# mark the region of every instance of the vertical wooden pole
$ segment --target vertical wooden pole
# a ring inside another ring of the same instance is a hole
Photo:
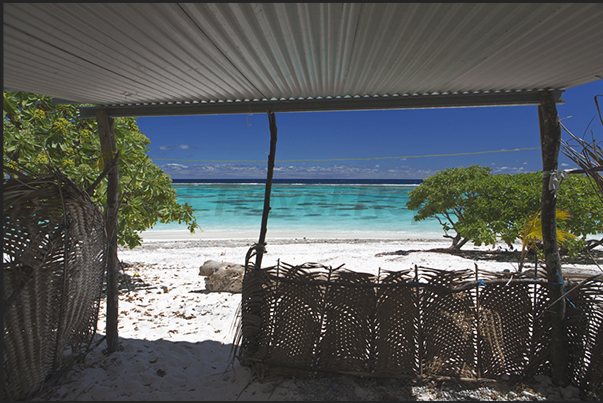
[[[106,261],[107,285],[106,339],[107,341],[107,352],[111,353],[119,350],[118,327],[118,281],[119,263],[117,253],[117,218],[119,198],[119,175],[117,163],[107,175],[108,184],[107,189],[107,205],[105,211],[105,222],[107,233],[107,240],[108,244]],[[105,110],[99,110],[96,114],[99,135],[104,166],[109,166],[117,156],[114,132],[114,120],[108,116]]]
[[[417,327],[418,360],[419,381],[419,385],[422,386],[423,382],[423,367],[424,353],[423,330],[423,324],[422,319],[423,305],[421,299],[421,293],[419,285],[415,286],[416,296]],[[414,281],[417,285],[419,281],[418,271],[418,267],[415,263],[414,268],[415,274]]]
[[[262,219],[255,266],[257,269],[261,269],[261,264],[264,251],[267,228],[267,222],[270,209],[270,199],[274,165],[276,148],[277,136],[277,127],[274,113],[268,111],[268,116],[271,136],[270,139],[270,151],[268,159],[268,164],[266,184],[265,191],[263,212]]]
[[[552,331],[551,338],[551,350],[552,380],[556,385],[567,386],[569,382],[568,373],[568,345],[567,332],[565,324],[565,298],[560,298],[563,294],[563,284],[560,257],[557,241],[556,220],[556,194],[549,190],[549,182],[551,173],[557,170],[561,138],[561,129],[554,99],[551,91],[545,91],[542,95],[540,104],[538,108],[540,131],[541,148],[543,163],[543,184],[541,204],[542,237],[543,239],[547,276],[550,288],[550,296],[552,301],[558,300],[550,309]]]
[[[480,292],[479,288],[480,286],[479,280],[478,267],[477,263],[474,263],[475,267],[475,271],[476,291],[476,308],[475,312],[476,328],[476,374],[478,379],[480,379],[482,375],[481,360],[481,340],[480,317],[480,302],[479,298]]]

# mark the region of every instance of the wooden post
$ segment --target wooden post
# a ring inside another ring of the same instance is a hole
[[[550,287],[550,296],[552,301],[559,299],[550,309],[551,325],[552,327],[550,357],[552,368],[552,380],[556,385],[565,386],[569,385],[568,368],[568,343],[565,319],[565,298],[560,298],[563,294],[563,284],[560,257],[557,241],[556,220],[556,193],[549,191],[550,174],[558,169],[558,158],[561,140],[561,128],[552,92],[544,91],[538,109],[542,158],[543,162],[543,183],[541,205],[542,234],[547,274]]]
[[[475,267],[476,294],[476,308],[475,312],[476,326],[476,374],[478,379],[480,379],[482,375],[481,362],[481,340],[480,317],[480,304],[479,297],[480,291],[479,289],[480,285],[479,280],[478,267],[477,263],[474,263]]]
[[[421,292],[419,286],[415,286],[416,296],[417,322],[417,333],[418,355],[419,386],[423,386],[423,367],[424,353],[423,330],[423,324],[422,319],[423,305],[421,299]],[[415,274],[414,281],[417,285],[419,282],[418,267],[415,263],[414,268]]]
[[[264,251],[267,228],[267,222],[270,208],[270,199],[272,183],[277,137],[277,128],[274,113],[268,111],[268,116],[271,136],[270,139],[270,151],[268,159],[268,164],[266,184],[265,191],[263,212],[262,219],[255,266],[257,269],[261,269],[261,264]]]
[[[117,218],[119,199],[119,174],[116,162],[107,176],[108,183],[107,190],[107,203],[105,211],[105,221],[108,243],[106,261],[107,283],[107,297],[106,330],[107,350],[108,354],[119,350],[118,327],[118,281],[119,263],[117,253]],[[109,118],[105,110],[96,111],[97,124],[101,143],[101,149],[104,166],[110,166],[117,157],[116,144],[114,134],[114,123],[113,118]]]

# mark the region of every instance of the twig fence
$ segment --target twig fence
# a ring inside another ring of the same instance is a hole
[[[67,367],[90,348],[96,329],[105,265],[106,237],[102,213],[90,200],[87,194],[62,174],[57,172],[44,176],[29,175],[5,181],[3,185],[3,305],[4,332],[3,336],[4,400],[26,399],[41,388],[51,378]]]
[[[250,365],[260,379],[286,375],[315,376],[324,373],[377,377],[419,378],[428,377],[449,377],[465,379],[494,379],[503,375],[530,376],[550,372],[550,349],[551,327],[547,312],[550,302],[547,279],[531,278],[512,278],[480,270],[448,271],[415,266],[414,270],[381,273],[377,276],[314,264],[294,266],[281,262],[270,268],[255,268],[250,258],[255,254],[255,246],[248,251],[243,286],[240,327],[235,343],[238,347],[237,357],[245,365]],[[571,381],[582,389],[603,393],[603,275],[582,283],[568,294],[567,326]],[[565,284],[569,291],[575,285],[569,282]]]

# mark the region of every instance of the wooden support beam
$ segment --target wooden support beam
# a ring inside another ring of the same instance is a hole
[[[322,111],[413,109],[447,107],[499,106],[508,105],[538,105],[540,100],[540,91],[534,91],[526,92],[480,93],[428,95],[410,95],[379,97],[341,97],[295,100],[271,99],[249,101],[221,102],[181,103],[168,104],[164,103],[113,105],[107,105],[91,107],[79,107],[80,118],[93,118],[97,109],[105,109],[110,117],[170,116],[261,113],[267,110],[274,112],[299,112]],[[562,91],[556,90],[553,93],[558,103],[562,101]]]
[[[275,158],[277,135],[277,129],[275,117],[275,114],[268,110],[268,115],[270,131],[270,151],[268,159],[267,176],[265,191],[263,212],[262,219],[255,266],[257,269],[261,269],[261,264],[264,251],[267,228],[267,222],[270,209],[270,199]]]
[[[558,159],[561,141],[561,129],[554,98],[550,90],[542,93],[541,102],[538,109],[542,158],[543,162],[543,183],[541,203],[542,234],[548,282],[552,284],[549,289],[551,300],[556,301],[550,309],[551,327],[552,325],[550,357],[552,367],[551,378],[556,385],[565,386],[569,385],[568,366],[568,342],[565,315],[566,308],[563,296],[564,290],[561,263],[557,240],[556,217],[556,192],[551,191],[549,184],[551,177],[558,168]]]
[[[117,253],[117,216],[119,205],[119,175],[117,163],[117,152],[114,131],[114,120],[107,115],[106,111],[100,109],[96,114],[99,135],[104,166],[113,168],[107,174],[108,185],[107,190],[107,204],[105,210],[105,223],[108,243],[106,260],[107,288],[106,334],[107,352],[111,353],[119,350],[118,327],[118,281],[119,263]]]

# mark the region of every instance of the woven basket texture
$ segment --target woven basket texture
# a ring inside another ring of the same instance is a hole
[[[410,270],[381,273],[377,276],[309,263],[295,266],[280,262],[274,267],[256,269],[249,259],[254,253],[248,253],[241,305],[241,318],[235,343],[241,363],[250,366],[261,380],[288,375],[302,377],[337,374],[378,377],[441,377],[495,379],[503,375],[531,376],[550,373],[550,355],[551,327],[546,310],[551,303],[547,280],[499,274],[479,270],[451,271],[420,267]],[[600,364],[603,360],[603,275],[577,285],[567,296],[567,329],[571,382],[582,389],[602,393],[603,371]],[[566,282],[568,291],[578,283]]]
[[[3,188],[3,282],[4,332],[3,348],[4,370],[4,400],[25,399],[40,389],[49,378],[63,369],[89,348],[95,333],[104,274],[106,238],[102,214],[97,206],[92,203],[88,195],[62,174],[56,172],[48,175],[30,176],[5,181]]]

